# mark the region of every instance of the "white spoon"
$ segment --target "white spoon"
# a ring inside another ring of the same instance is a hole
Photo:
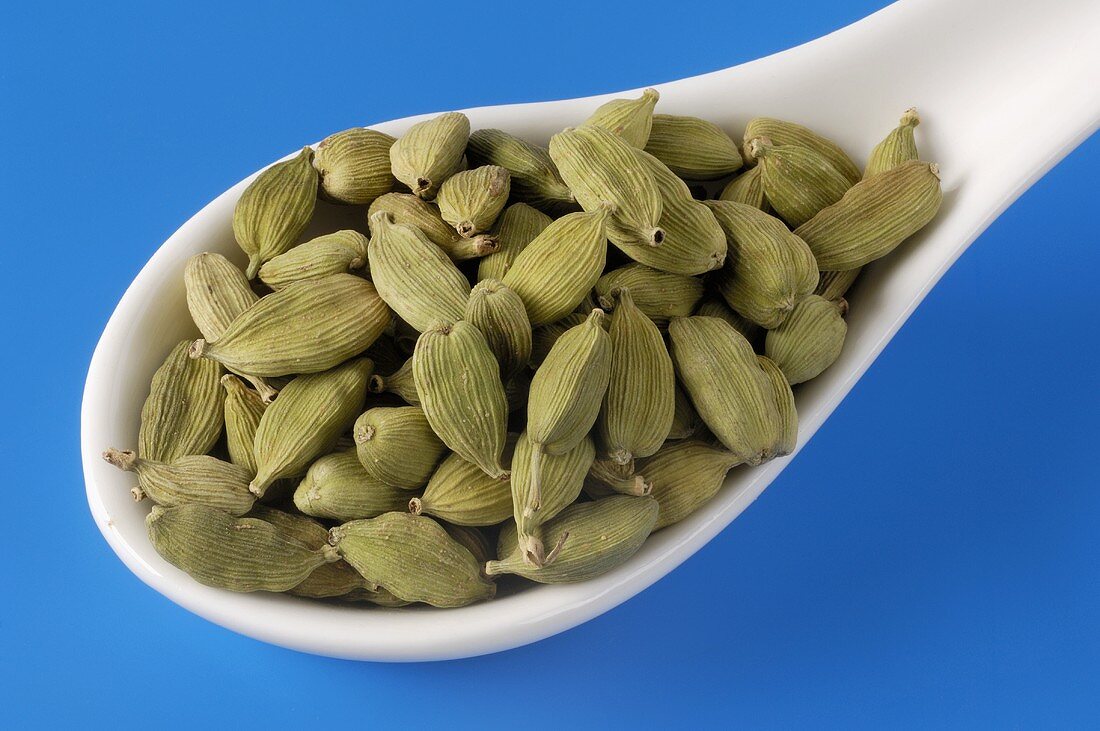
[[[935,283],[969,245],[1020,193],[1097,128],[1100,117],[1100,3],[1095,0],[903,0],[849,27],[806,45],[737,67],[659,86],[659,112],[702,116],[721,124],[737,139],[750,116],[769,115],[802,122],[834,139],[860,159],[896,122],[903,109],[917,105],[924,119],[917,133],[923,158],[940,163],[945,194],[940,216],[921,234],[869,268],[853,295],[847,342],[838,363],[798,392],[801,445],[813,435]],[[790,458],[732,472],[725,488],[710,504],[683,522],[651,536],[639,553],[622,567],[595,580],[569,586],[538,586],[486,603],[455,610],[385,610],[318,603],[282,595],[236,594],[202,586],[161,559],[147,540],[143,520],[149,507],[131,502],[131,478],[103,462],[99,453],[108,446],[131,447],[136,443],[138,416],[153,371],[175,341],[196,335],[185,308],[182,271],[189,256],[209,249],[243,260],[231,233],[232,210],[248,179],[222,194],[181,227],[154,255],[128,289],[106,327],[91,362],[82,408],[82,450],[89,505],[99,528],[116,553],[147,584],[197,614],[246,635],[299,650],[346,658],[403,661],[462,657],[498,651],[545,638],[601,614],[649,586],[681,563],[736,518],[784,468]],[[499,127],[539,142],[586,117],[606,97],[466,110],[475,128]],[[378,128],[396,135],[423,116],[378,124]],[[340,213],[329,207],[325,227],[339,226]]]

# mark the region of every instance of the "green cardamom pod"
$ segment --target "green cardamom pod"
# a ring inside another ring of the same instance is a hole
[[[685,439],[694,435],[701,430],[702,424],[699,416],[686,393],[676,384],[674,391],[674,411],[672,423],[667,439],[672,440]]]
[[[426,200],[434,198],[443,182],[460,168],[470,131],[470,122],[464,114],[451,111],[412,125],[390,148],[389,153],[392,172],[396,179],[407,186],[417,196]]]
[[[408,489],[417,489],[425,485],[447,450],[442,441],[436,436],[422,410],[416,406],[399,407],[375,407],[366,411],[356,420],[353,431],[358,458],[363,467],[374,479],[391,486]]]
[[[425,332],[436,320],[451,323],[461,319],[471,288],[467,279],[441,249],[430,241],[418,228],[393,222],[389,214],[381,211],[370,219],[372,235],[368,249],[371,275],[382,299],[406,322],[420,332]]]
[[[296,282],[265,297],[236,317],[219,339],[209,342],[200,338],[191,345],[191,358],[207,358],[221,363],[234,371],[263,376],[278,376],[325,371],[364,351],[382,334],[390,321],[390,312],[370,281],[351,274],[336,274],[319,279]]]
[[[656,524],[659,508],[658,503],[650,497],[617,495],[590,502],[573,504],[541,526],[542,538],[546,545],[555,546],[557,554],[542,567],[533,566],[525,560],[514,523],[505,524],[498,540],[498,560],[488,562],[485,567],[486,575],[517,574],[539,583],[556,584],[584,581],[608,572],[624,563],[637,552]]]
[[[321,193],[328,199],[343,203],[364,205],[392,190],[396,182],[390,167],[390,149],[396,140],[389,135],[367,128],[353,128],[329,136],[319,143],[313,162],[319,176]]]
[[[338,437],[349,428],[362,409],[368,380],[372,372],[373,364],[369,359],[361,358],[321,373],[298,376],[284,388],[277,399],[265,411],[256,432],[254,447],[258,470],[249,488],[260,498],[276,479],[301,475],[314,459],[332,449]]]
[[[523,299],[531,325],[541,325],[557,321],[573,311],[595,284],[606,264],[607,242],[605,229],[608,218],[608,208],[604,207],[593,211],[568,214],[550,224],[518,255],[502,281]]]
[[[353,230],[343,230],[319,236],[269,260],[261,266],[258,274],[260,279],[272,289],[278,291],[297,281],[318,279],[365,268],[367,261],[367,251],[368,239],[362,234]],[[210,337],[204,332],[204,337],[215,340],[217,336]]]
[[[490,228],[504,208],[510,194],[510,176],[505,168],[492,164],[453,174],[442,184],[436,201],[443,219],[452,226],[462,238],[469,238]]]
[[[477,277],[478,281],[488,279],[503,279],[520,253],[525,248],[552,223],[552,218],[526,203],[519,202],[508,206],[497,219],[492,234],[498,243],[498,249],[480,260]]]
[[[256,302],[259,298],[252,290],[243,272],[225,257],[218,253],[204,252],[190,258],[184,272],[184,278],[188,308],[193,320],[204,338],[212,340],[217,339],[237,316]]]
[[[766,198],[759,166],[754,166],[733,179],[726,185],[718,196],[718,200],[734,202],[754,207],[768,213],[772,213],[772,209]]]
[[[530,358],[532,345],[532,331],[523,300],[519,295],[498,280],[486,279],[474,285],[463,318],[481,331],[500,366],[501,377],[506,381],[526,366]]]
[[[585,322],[587,315],[577,312],[569,314],[557,321],[533,329],[532,340],[532,353],[530,363],[531,368],[535,369],[539,368],[560,336],[570,329]]]
[[[413,603],[399,599],[383,587],[379,587],[373,590],[367,589],[358,589],[340,598],[346,601],[363,601],[387,608],[396,608],[408,606]]]
[[[768,458],[779,439],[779,415],[771,387],[759,366],[754,352],[744,337],[721,319],[697,316],[672,320],[669,329],[673,358],[679,378],[700,417],[713,434],[742,461],[755,466]]]
[[[579,209],[568,187],[563,181],[547,150],[498,129],[482,129],[472,133],[469,138],[466,154],[472,166],[496,165],[507,169],[510,175],[512,192],[514,198],[547,214],[557,216]]]
[[[855,184],[839,201],[821,211],[794,232],[810,246],[821,270],[845,270],[857,268],[888,254],[902,242],[932,220],[938,211],[942,200],[938,165],[915,160],[907,162]]]
[[[254,450],[254,437],[266,406],[259,394],[246,386],[240,379],[230,373],[222,377],[221,382],[225,389],[224,414],[226,441],[231,463],[247,469],[250,478],[256,473],[257,465]]]
[[[302,512],[313,517],[343,521],[370,518],[391,511],[405,509],[410,493],[401,486],[393,486],[377,480],[364,469],[354,449],[326,454],[312,463],[293,493],[294,504]]]
[[[424,332],[417,341],[413,362],[414,379],[423,410],[431,427],[447,447],[467,460],[476,464],[491,477],[503,477],[508,473],[500,462],[505,444],[508,413],[506,397],[497,362],[484,336],[476,326],[464,321],[459,321],[451,325],[439,325]]]
[[[850,288],[854,283],[863,269],[862,268],[840,271],[821,271],[817,287],[813,293],[826,299],[835,301],[844,298]]]
[[[629,289],[632,300],[638,309],[658,325],[666,325],[671,318],[691,315],[704,293],[704,284],[699,278],[660,271],[637,263],[632,263],[606,273],[596,282],[594,290],[601,308],[608,310],[615,308],[615,299],[622,290]]]
[[[605,129],[619,137],[632,146],[639,149],[646,147],[653,123],[653,111],[660,94],[654,89],[649,88],[644,90],[638,99],[614,99],[603,104],[583,123],[587,125],[593,125]]]
[[[639,467],[652,483],[652,496],[661,507],[653,531],[681,521],[713,497],[722,486],[730,469],[740,463],[740,459],[726,450],[714,447],[694,438],[668,443],[650,458],[644,461]]]
[[[180,457],[168,463],[139,458],[133,451],[122,451],[111,448],[102,454],[106,461],[121,470],[135,473],[139,484],[131,492],[137,501],[147,496],[159,505],[170,506],[193,502],[209,505],[235,515],[241,515],[249,511],[256,497],[247,490],[251,476],[247,469],[206,455],[195,455]]]
[[[794,385],[814,378],[831,365],[840,355],[848,327],[843,318],[848,306],[844,300],[831,301],[812,294],[799,301],[791,315],[783,324],[768,332],[765,342],[765,353],[782,371],[790,384]]]
[[[420,399],[416,389],[412,364],[413,360],[410,356],[396,371],[387,376],[372,375],[369,384],[369,391],[376,394],[389,393],[396,395],[410,405],[415,406],[420,406]]]
[[[167,508],[156,505],[146,519],[147,532],[154,547],[163,558],[202,584],[238,592],[265,591],[281,592],[289,590],[300,584],[320,565],[338,560],[339,556],[331,546],[324,545],[311,548],[288,536],[266,521],[250,517],[236,518],[220,510],[196,502]]]
[[[714,280],[720,293],[732,309],[753,322],[770,329],[784,321],[799,299],[812,291],[816,285],[818,267],[808,246],[777,219],[751,206],[730,202],[707,201],[726,234],[729,252],[725,266]]]
[[[440,523],[448,535],[465,548],[473,555],[479,566],[484,566],[485,562],[492,559],[495,552],[495,548],[481,530],[475,527],[456,525],[449,523]]]
[[[644,150],[658,159],[679,177],[695,180],[712,180],[724,177],[741,168],[743,161],[737,145],[723,130],[713,123],[696,117],[654,114],[652,118],[652,128]]]
[[[496,237],[491,235],[478,235],[468,238],[461,237],[453,227],[443,220],[438,207],[433,203],[425,201],[412,194],[396,193],[387,193],[371,203],[368,214],[368,219],[373,219],[376,214],[382,212],[389,213],[395,223],[409,226],[419,229],[431,242],[437,246],[453,261],[459,261],[486,256],[498,250],[498,243]]]
[[[795,123],[773,118],[759,117],[749,121],[744,134],[743,156],[748,164],[755,165],[755,160],[750,153],[751,140],[760,137],[768,137],[775,145],[794,145],[809,149],[824,157],[830,164],[853,184],[859,181],[862,176],[860,170],[842,149],[832,141],[801,125]]]
[[[188,341],[177,344],[153,376],[149,394],[142,407],[137,452],[145,459],[168,462],[182,456],[204,454],[212,449],[222,431],[224,393],[219,383],[222,370],[220,365],[212,361],[196,361],[188,357]]]
[[[371,519],[348,522],[331,530],[330,541],[340,555],[368,581],[385,588],[398,598],[411,602],[421,602],[440,607],[456,607],[491,598],[495,595],[495,585],[481,575],[480,568],[471,552],[456,541],[437,523],[430,518],[406,513],[393,512]]]
[[[758,162],[762,182],[767,200],[781,218],[794,228],[809,220],[820,210],[838,201],[851,186],[851,182],[824,157],[813,150],[795,145],[775,145],[766,136],[750,141],[750,152]]]
[[[740,333],[752,344],[759,340],[762,344],[762,338],[764,331],[761,326],[751,321],[734,311],[724,300],[717,298],[709,298],[702,301],[696,309],[694,314],[702,316],[717,317],[724,320]]]
[[[233,231],[238,245],[250,257],[245,276],[249,279],[253,279],[264,262],[290,249],[304,232],[312,217],[317,197],[318,177],[312,165],[313,149],[306,147],[294,158],[272,165],[257,175],[242,194],[235,207],[233,218]]]
[[[428,481],[423,494],[408,501],[409,511],[415,514],[426,514],[452,524],[466,526],[489,526],[498,524],[512,516],[512,490],[508,476],[494,478],[489,476],[479,467],[456,454],[451,454],[444,459],[435,470]],[[510,438],[505,449],[504,462],[511,463],[515,440]]]
[[[631,290],[623,287],[619,292],[609,328],[611,347],[610,377],[597,425],[602,453],[623,465],[638,457],[646,457],[657,451],[665,440],[671,428],[675,409],[675,379],[672,362],[658,327],[634,304]]]
[[[611,239],[656,246],[663,242],[666,233],[659,227],[662,210],[662,198],[648,167],[640,160],[635,148],[601,127],[587,125],[568,129],[551,137],[549,148],[551,156],[565,181],[584,210],[592,213],[609,204],[612,208],[607,228]]]
[[[919,156],[914,135],[914,129],[921,123],[916,108],[910,108],[902,116],[898,126],[887,135],[871,152],[863,177],[869,178],[877,174],[894,168],[903,163],[914,160],[918,160]]]
[[[777,364],[766,356],[758,355],[758,362],[767,377],[774,394],[780,419],[780,438],[773,450],[773,457],[784,456],[792,453],[797,446],[798,428],[798,417],[793,392],[784,374]]]
[[[616,494],[639,496],[649,495],[653,484],[643,475],[637,472],[633,460],[623,464],[619,464],[609,459],[597,459],[593,463],[585,480],[584,491],[591,498],[598,499]]]

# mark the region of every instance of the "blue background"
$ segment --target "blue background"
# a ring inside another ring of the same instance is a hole
[[[516,4],[354,3],[344,7],[214,4],[5,4],[0,16],[0,234],[2,238],[5,386],[1,392],[5,450],[0,615],[0,726],[15,720],[134,727],[141,724],[375,727],[441,721],[464,727],[495,722],[538,728],[737,722],[748,727],[1094,727],[1100,715],[1100,492],[1093,457],[1097,440],[1097,278],[1100,260],[1095,221],[1100,139],[1093,137],[1018,201],[950,271],[801,456],[744,516],[680,569],[627,604],[573,631],[516,651],[468,661],[406,666],[359,664],[297,654],[232,634],[180,609],[139,583],[108,550],[87,514],[78,453],[78,409],[87,364],[99,333],[129,281],[160,242],[212,197],[273,158],[338,129],[431,110],[582,95],[639,86],[724,67],[797,44],[849,23],[885,4],[870,0],[839,0],[808,10],[800,0],[692,5],[690,12],[657,12],[637,3],[519,8]]]

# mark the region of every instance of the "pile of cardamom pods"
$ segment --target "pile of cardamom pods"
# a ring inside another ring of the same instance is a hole
[[[215,252],[196,255],[184,271],[188,308],[203,339],[177,344],[152,379],[135,451],[107,450],[108,462],[137,476],[134,498],[151,500],[147,534],[160,555],[202,583],[235,591],[266,591],[396,606],[419,603],[451,608],[494,597],[498,576],[511,573],[542,584],[584,581],[626,562],[651,534],[706,506],[734,466],[750,467],[794,451],[798,430],[792,386],[816,377],[837,359],[845,339],[846,292],[866,264],[887,254],[933,218],[942,200],[937,166],[917,158],[914,109],[874,148],[862,172],[837,145],[801,125],[768,117],[750,120],[740,147],[717,125],[694,117],[653,114],[659,94],[649,89],[637,99],[612,100],[541,148],[497,128],[472,131],[466,115],[451,112],[414,125],[399,139],[362,127],[341,132],[258,174],[236,205],[232,229],[249,262],[244,270]],[[362,231],[344,229],[301,242],[318,201],[363,207]]]

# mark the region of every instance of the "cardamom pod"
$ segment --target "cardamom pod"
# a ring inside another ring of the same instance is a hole
[[[468,238],[461,237],[453,227],[443,220],[438,207],[433,203],[425,201],[412,194],[398,193],[387,193],[371,203],[368,214],[368,219],[373,219],[376,214],[382,212],[389,213],[395,223],[414,227],[420,230],[431,242],[437,246],[453,261],[459,261],[486,256],[498,250],[498,244],[495,236],[487,235],[478,235]]]
[[[621,288],[610,323],[611,361],[609,382],[597,423],[602,453],[618,463],[625,464],[637,457],[646,457],[657,451],[665,440],[671,428],[675,409],[675,380],[672,362],[658,327],[634,304],[631,289]]]
[[[644,150],[658,159],[679,177],[696,180],[712,180],[724,177],[741,168],[743,161],[737,145],[723,130],[713,123],[696,117],[686,116],[654,114],[652,118],[652,128]]]
[[[406,185],[418,197],[429,200],[435,197],[441,184],[460,168],[464,152],[470,133],[470,122],[464,114],[451,111],[412,125],[390,148],[389,153],[392,172],[395,178]]]
[[[365,268],[367,261],[367,251],[368,239],[362,234],[353,230],[342,230],[334,233],[319,236],[269,260],[260,267],[259,278],[272,289],[278,291],[297,281],[319,279],[331,275],[344,273]],[[212,337],[203,332],[205,338],[216,339],[216,335]]]
[[[243,272],[225,257],[214,252],[202,252],[189,259],[184,272],[187,305],[192,318],[203,337],[212,340],[217,339],[238,315],[256,302],[259,298],[252,290]]]
[[[409,357],[396,371],[387,376],[372,375],[369,384],[369,391],[376,394],[389,393],[396,395],[410,405],[415,406],[420,406],[420,399],[416,389],[412,365],[413,358]]]
[[[510,176],[505,168],[492,164],[453,174],[442,184],[436,201],[443,219],[453,227],[462,238],[469,238],[490,228],[504,208],[510,194]]]
[[[493,557],[495,548],[481,531],[474,527],[456,525],[449,523],[440,523],[448,535],[465,548],[472,554],[480,567]]]
[[[154,547],[163,558],[202,584],[238,592],[265,591],[283,592],[301,584],[317,567],[340,558],[330,545],[311,548],[288,536],[266,521],[250,517],[236,518],[219,509],[196,503],[167,507],[155,506],[146,519],[147,532]]]
[[[246,468],[205,455],[195,455],[180,457],[168,463],[139,458],[133,451],[122,451],[111,448],[104,451],[103,456],[106,461],[121,470],[135,473],[139,484],[131,491],[136,501],[147,496],[159,505],[170,506],[194,502],[221,509],[235,515],[245,514],[251,508],[256,496],[248,492],[248,482],[251,476]]]
[[[398,598],[411,602],[422,602],[439,607],[456,607],[491,598],[495,593],[495,585],[481,575],[480,568],[473,555],[430,518],[406,513],[392,512],[372,519],[349,522],[330,530],[330,541],[342,557],[370,582],[385,588]]]
[[[593,463],[585,480],[584,491],[591,498],[598,499],[615,494],[642,496],[650,494],[652,483],[643,475],[636,471],[634,460],[630,461],[625,464],[619,464],[609,459],[597,459]]]
[[[508,475],[496,478],[490,477],[479,467],[456,454],[451,454],[444,459],[432,474],[422,495],[408,500],[409,511],[418,515],[423,513],[452,524],[466,526],[489,526],[498,524],[512,516],[512,490]],[[510,438],[505,448],[504,463],[511,463],[515,442],[514,438]]]
[[[396,182],[390,168],[390,149],[396,140],[391,136],[371,129],[353,128],[329,136],[319,143],[313,162],[319,176],[320,190],[324,197],[341,203],[365,205],[370,203],[376,198],[392,190]]]
[[[363,468],[354,450],[329,453],[318,459],[311,465],[293,493],[294,504],[302,512],[313,517],[343,521],[370,518],[391,511],[404,509],[410,493],[402,486],[391,486],[376,479]]]
[[[532,353],[529,365],[534,369],[539,368],[560,336],[573,327],[585,322],[587,315],[577,312],[573,312],[559,320],[533,329],[532,340]]]
[[[472,166],[496,165],[507,169],[510,175],[512,192],[514,198],[547,214],[557,216],[579,209],[568,187],[563,181],[547,150],[498,129],[481,129],[470,134],[466,154]]]
[[[615,307],[615,299],[622,290],[629,289],[632,300],[638,309],[658,325],[666,325],[671,318],[691,315],[704,293],[704,283],[698,278],[660,271],[637,263],[632,263],[609,271],[599,278],[594,288],[600,307],[608,311]]]
[[[734,178],[726,185],[718,196],[718,200],[734,202],[748,205],[768,213],[772,213],[772,209],[765,196],[761,173],[759,166],[754,166]]]
[[[316,201],[318,186],[318,176],[312,165],[313,149],[306,147],[294,158],[272,165],[257,175],[242,194],[235,207],[233,218],[233,232],[239,247],[250,257],[245,277],[253,279],[264,262],[290,249],[304,232],[312,217]]]
[[[561,175],[584,211],[593,212],[608,204],[612,206],[608,224],[609,238],[656,246],[664,241],[665,233],[659,226],[662,210],[662,197],[648,168],[639,158],[634,147],[601,127],[586,125],[575,128],[568,128],[552,137],[549,146],[551,157],[557,165]]]
[[[894,168],[903,163],[913,160],[919,160],[919,155],[914,136],[914,128],[920,124],[920,118],[915,108],[909,108],[902,116],[897,127],[893,130],[872,150],[865,168],[863,178],[869,178],[877,174]]]
[[[570,313],[594,286],[606,264],[607,242],[605,230],[608,217],[607,206],[592,211],[568,214],[552,223],[519,253],[501,282],[520,296],[524,302],[531,325],[541,325],[557,321]]]
[[[555,584],[579,582],[601,575],[621,565],[637,552],[656,524],[659,508],[654,498],[617,495],[590,502],[573,504],[541,526],[542,540],[557,549],[556,557],[540,568],[530,565],[524,558],[514,523],[505,524],[498,540],[498,560],[488,562],[485,566],[486,575],[516,574],[540,583]]]
[[[844,297],[861,272],[862,268],[840,271],[821,271],[817,287],[813,293],[826,299],[835,301]]]
[[[824,209],[794,232],[810,246],[821,270],[845,270],[860,267],[887,254],[934,218],[942,200],[938,165],[915,160],[905,163],[855,184],[838,202]]]
[[[375,589],[358,589],[340,598],[346,601],[365,601],[380,606],[388,608],[397,608],[407,606],[412,603],[399,599],[390,592],[382,587]]]
[[[452,324],[438,325],[424,332],[417,341],[413,362],[414,380],[424,413],[431,427],[447,447],[467,460],[476,464],[491,477],[503,477],[508,473],[500,462],[505,443],[508,412],[506,397],[497,362],[483,334],[474,325],[461,320]]]
[[[669,329],[673,358],[679,378],[701,418],[713,434],[742,461],[754,466],[766,460],[779,440],[780,421],[772,389],[758,364],[755,353],[743,336],[722,320],[717,318],[695,316],[672,320]]]
[[[195,361],[188,357],[188,341],[176,345],[153,376],[149,394],[142,407],[138,440],[138,453],[145,459],[167,463],[181,456],[204,454],[212,449],[222,431],[224,393],[219,383],[222,370],[220,365],[212,361]]]
[[[653,531],[681,521],[713,497],[721,487],[729,470],[740,463],[740,459],[726,450],[714,447],[696,439],[688,439],[668,443],[638,467],[652,484],[651,495],[661,507]]]
[[[699,303],[694,314],[702,316],[717,317],[724,320],[745,337],[752,344],[759,340],[762,344],[762,338],[764,331],[761,326],[749,320],[731,309],[724,300],[717,298],[708,298]]]
[[[501,377],[506,381],[526,366],[530,358],[532,343],[532,330],[523,301],[518,294],[496,279],[485,279],[474,285],[463,318],[481,331],[500,366]]]
[[[283,389],[279,397],[265,411],[256,432],[254,447],[258,468],[249,490],[261,497],[275,480],[302,474],[314,459],[332,449],[339,435],[348,429],[363,406],[367,383],[374,366],[369,359],[361,358],[343,364],[325,372],[298,376]]]
[[[814,294],[801,299],[787,320],[775,329],[769,331],[765,340],[765,353],[782,371],[790,384],[794,385],[814,378],[831,365],[840,355],[846,334],[847,328],[843,315],[847,308],[845,300],[829,301]]]
[[[776,363],[766,356],[757,355],[758,362],[767,377],[773,390],[780,419],[780,438],[773,450],[773,457],[784,456],[792,453],[797,446],[798,428],[798,417],[793,393],[785,375]]]
[[[526,203],[519,202],[506,207],[495,223],[492,234],[499,244],[497,250],[480,259],[477,277],[478,281],[488,279],[502,279],[507,274],[519,253],[552,223],[552,218]]]
[[[377,407],[369,409],[359,416],[354,425],[353,432],[358,458],[363,467],[374,479],[391,486],[408,489],[416,489],[424,486],[446,452],[446,447],[432,430],[422,410],[416,406],[399,407]]]
[[[751,156],[749,148],[753,139],[760,137],[768,137],[775,145],[795,145],[815,151],[829,161],[831,165],[853,184],[859,181],[862,176],[858,167],[839,146],[830,140],[799,124],[773,118],[760,117],[749,120],[744,135],[743,155],[748,165],[755,165],[755,159]]]
[[[614,99],[599,106],[583,124],[601,127],[623,139],[627,143],[638,149],[644,149],[650,136],[653,122],[653,111],[660,94],[654,89],[646,88],[638,99]]]
[[[351,274],[335,274],[323,278],[296,282],[263,298],[236,318],[219,338],[213,341],[197,340],[190,347],[191,358],[207,358],[221,363],[234,371],[263,376],[278,376],[325,371],[362,352],[380,336],[390,322],[390,312],[370,281]]]
[[[733,310],[769,330],[784,321],[800,297],[812,292],[816,285],[818,267],[808,246],[777,219],[751,206],[731,202],[707,201],[726,234],[729,252],[725,266],[714,279],[719,292]]]
[[[257,465],[254,450],[254,437],[266,406],[259,394],[246,386],[240,379],[233,375],[227,374],[220,380],[226,391],[224,403],[224,416],[227,448],[231,462],[247,470],[250,478],[256,473]]]
[[[667,439],[672,440],[686,439],[700,431],[702,424],[699,416],[687,395],[677,383],[674,389],[674,411],[672,423]]]
[[[380,211],[370,219],[372,235],[368,249],[371,275],[382,299],[406,322],[420,332],[425,332],[436,320],[451,323],[461,319],[471,288],[469,282],[442,250],[428,239],[417,227],[394,223],[390,215]]]
[[[811,219],[817,212],[839,200],[852,184],[826,157],[809,148],[793,145],[775,145],[769,138],[761,137],[751,141],[749,151],[757,161],[766,198],[777,214],[793,228]]]

